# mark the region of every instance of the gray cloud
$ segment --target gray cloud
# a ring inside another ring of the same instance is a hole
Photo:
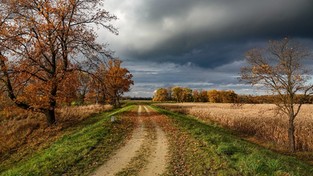
[[[115,36],[99,30],[99,40],[108,42],[110,46],[125,62],[125,66],[130,68],[135,77],[136,86],[133,88],[133,92],[140,92],[139,89],[147,94],[160,85],[182,84],[197,87],[221,87],[228,85],[240,90],[237,86],[238,80],[234,79],[243,63],[244,52],[254,47],[265,46],[268,40],[281,38],[287,36],[306,42],[309,46],[313,46],[313,24],[311,20],[313,16],[313,0],[307,0],[225,0],[123,0],[119,1],[111,0],[106,0],[106,9],[118,16],[119,20],[113,23],[119,28],[120,36]]]
[[[158,61],[162,62],[165,60],[181,63],[185,63],[191,61],[201,66],[207,67],[220,65],[219,61],[223,60],[230,62],[241,53],[244,48],[240,47],[246,42],[255,41],[265,41],[272,38],[278,38],[286,36],[297,37],[313,37],[313,23],[310,22],[313,15],[313,2],[310,0],[275,0],[277,1],[267,0],[260,1],[252,0],[241,0],[237,1],[225,0],[197,0],[193,1],[185,0],[134,0],[118,2],[111,0],[106,1],[113,6],[111,11],[119,16],[120,19],[117,25],[120,29],[120,37],[110,42],[114,48],[125,56],[132,59]],[[208,57],[212,61],[205,64],[203,62],[203,57]],[[188,57],[195,50],[203,51],[199,53]],[[226,53],[231,53],[234,58],[230,58]],[[231,52],[225,52],[227,50]]]
[[[241,84],[237,85],[239,80],[237,80],[238,74],[233,72],[233,70],[239,70],[242,64],[242,61],[236,61],[231,64],[226,65],[212,69],[206,69],[190,64],[182,65],[170,63],[164,63],[158,64],[150,62],[136,62],[125,63],[130,71],[134,76],[135,85],[132,89],[131,93],[126,94],[128,95],[135,96],[140,94],[144,96],[152,96],[153,92],[157,89],[163,87],[168,87],[177,86],[188,87],[194,89],[219,89],[228,90],[233,88],[246,87],[252,88],[249,86],[244,86]]]

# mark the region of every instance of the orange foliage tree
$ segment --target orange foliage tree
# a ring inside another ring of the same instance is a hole
[[[94,24],[99,25],[116,34],[117,30],[108,22],[117,18],[102,8],[103,0],[95,0],[91,1],[79,0],[60,0],[56,1],[34,0],[2,0],[0,4],[0,64],[1,80],[4,84],[9,97],[18,107],[41,112],[45,114],[49,124],[55,123],[55,109],[57,105],[57,100],[63,99],[65,88],[67,83],[72,82],[71,75],[75,70],[85,70],[94,68],[99,64],[104,57],[110,54],[105,50],[106,46],[95,42],[97,36],[93,30]]]
[[[92,80],[90,82],[90,90],[88,93],[89,99],[95,99],[95,103],[97,104],[99,103],[103,104],[106,102],[107,98],[107,85],[106,78],[107,66],[103,63],[104,64],[100,64],[98,68],[92,76]]]
[[[121,106],[120,105],[120,97],[126,92],[130,91],[130,86],[134,84],[133,80],[132,79],[133,75],[130,73],[128,69],[124,68],[121,67],[122,61],[118,59],[110,59],[108,63],[108,67],[105,73],[105,77],[106,91],[111,104],[117,107]]]
[[[122,95],[126,92],[130,91],[130,86],[134,84],[132,79],[133,75],[125,68],[121,67],[122,61],[118,59],[111,58],[106,64],[101,64],[93,75],[90,84],[90,90],[88,96],[94,99],[96,103],[104,103],[108,101],[111,104],[116,107],[120,107],[120,99]]]
[[[153,101],[157,101],[155,102],[161,101],[159,102],[165,101],[169,101],[169,97],[168,90],[165,88],[160,88],[156,90],[153,97]]]
[[[78,102],[76,102],[80,105],[84,104],[88,93],[90,92],[92,83],[93,81],[92,76],[91,78],[90,74],[84,72],[80,72],[78,75],[78,80],[79,84],[77,90],[77,98]]]
[[[215,90],[209,90],[207,93],[209,101],[209,102],[216,103],[221,103],[222,101],[221,92],[217,90],[213,89]]]
[[[183,102],[183,88],[176,86],[177,87],[173,87],[172,90],[172,95],[171,95],[173,100],[175,100],[177,102]]]

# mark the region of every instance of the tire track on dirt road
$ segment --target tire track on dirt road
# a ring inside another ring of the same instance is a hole
[[[149,156],[148,161],[149,161],[147,165],[139,174],[141,176],[155,176],[160,175],[164,173],[166,169],[168,161],[167,157],[169,150],[167,137],[166,137],[165,133],[157,123],[156,118],[158,118],[158,116],[154,114],[152,117],[150,111],[145,105],[144,108],[149,115],[155,126],[156,130],[156,146],[153,146],[153,151],[151,155]]]
[[[135,157],[137,152],[141,147],[143,143],[144,139],[146,135],[146,131],[144,129],[144,124],[142,123],[142,119],[141,115],[142,111],[142,107],[140,105],[138,109],[139,126],[133,132],[132,136],[128,142],[121,148],[116,151],[114,155],[110,158],[108,162],[107,162],[99,168],[98,168],[94,174],[91,175],[96,176],[113,176],[127,166],[127,165],[131,160],[134,156]]]
[[[163,124],[159,122],[158,118],[160,118],[159,113],[151,112],[147,106],[138,106],[138,117],[139,127],[135,129],[130,140],[126,142],[125,146],[117,150],[116,154],[111,157],[108,162],[101,166],[93,175],[98,176],[108,176],[117,175],[121,176],[128,175],[153,176],[160,175],[165,173],[168,161],[167,157],[169,152],[169,143],[165,133],[161,127],[159,127]]]

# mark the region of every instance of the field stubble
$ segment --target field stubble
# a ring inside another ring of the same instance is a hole
[[[255,104],[257,105],[248,104],[241,106],[236,106],[232,104],[220,104],[198,103],[190,103],[174,104],[162,103],[157,105],[159,106],[172,111],[194,116],[206,122],[216,122],[224,127],[229,128],[242,134],[247,135],[247,137],[254,137],[251,139],[258,143],[260,140],[268,143],[268,144],[272,143],[273,145],[269,147],[285,151],[287,151],[288,145],[288,117],[282,114],[277,113],[277,109],[275,105],[269,104]],[[313,151],[313,109],[313,105],[304,105],[301,111],[295,120],[296,132],[295,130],[296,142],[296,148],[300,151]]]

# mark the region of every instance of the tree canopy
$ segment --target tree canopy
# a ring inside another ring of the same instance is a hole
[[[66,99],[66,96],[74,92],[81,82],[77,76],[77,72],[93,72],[108,59],[112,60],[112,53],[107,48],[106,44],[96,42],[97,36],[94,29],[96,26],[104,28],[117,35],[118,31],[109,23],[117,17],[112,15],[102,7],[105,0],[61,0],[55,1],[33,0],[15,0],[9,1],[5,0],[0,2],[0,77],[4,86],[3,90],[7,91],[9,97],[18,107],[32,110],[44,113],[49,124],[55,123],[55,110],[58,100]],[[127,91],[124,87],[123,91]]]
[[[290,151],[294,152],[295,150],[294,121],[302,106],[313,92],[313,85],[311,81],[311,74],[310,70],[306,68],[305,63],[306,60],[312,60],[309,51],[302,45],[293,40],[286,38],[275,41],[270,41],[267,48],[258,48],[250,50],[246,54],[246,58],[247,66],[243,67],[241,71],[241,79],[252,85],[260,84],[264,86],[276,96],[275,103],[280,111],[286,114],[289,118],[289,128],[288,132],[290,147]],[[301,94],[301,96],[297,96],[297,94]]]

